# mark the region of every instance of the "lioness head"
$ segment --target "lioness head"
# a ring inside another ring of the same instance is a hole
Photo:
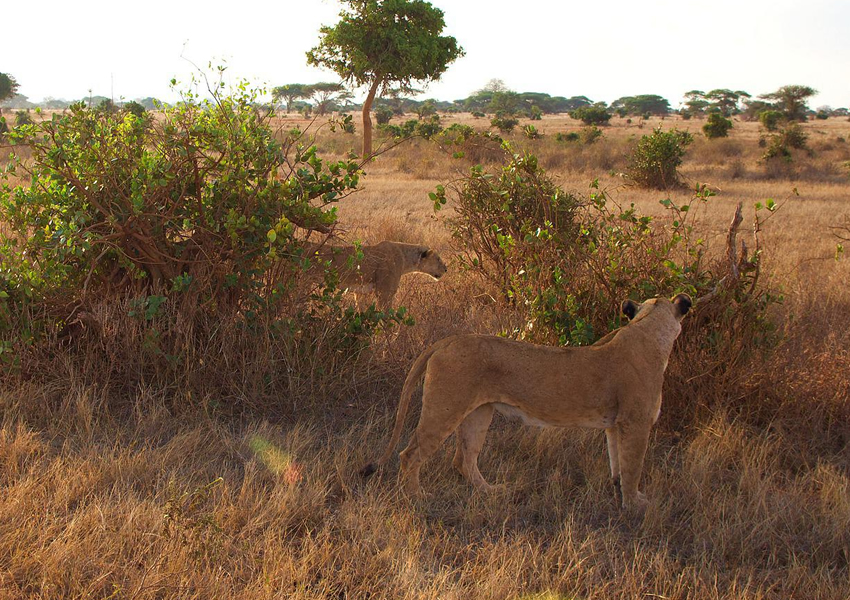
[[[625,300],[621,306],[621,310],[630,320],[634,320],[641,314],[647,314],[651,309],[662,306],[672,311],[677,320],[681,321],[684,316],[688,313],[692,305],[692,301],[689,295],[683,293],[676,296],[671,300],[659,297],[647,300],[641,303],[637,303],[631,300]]]
[[[437,279],[438,279],[447,272],[447,267],[437,252],[431,249],[423,249],[420,254],[418,268],[419,271],[426,273]]]

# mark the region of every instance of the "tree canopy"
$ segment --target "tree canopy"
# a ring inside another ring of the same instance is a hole
[[[610,104],[610,109],[616,111],[622,115],[642,115],[646,114],[665,115],[670,112],[670,108],[668,100],[658,95],[653,95],[646,94],[642,95],[621,97]]]
[[[786,85],[771,93],[760,95],[762,99],[775,102],[775,106],[778,110],[782,111],[788,120],[805,121],[808,108],[807,103],[808,98],[817,94],[816,90],[810,87],[801,85]]]
[[[426,83],[438,79],[455,59],[464,54],[454,37],[441,35],[445,25],[443,12],[424,0],[341,0],[349,7],[340,11],[340,20],[335,26],[321,26],[319,45],[307,52],[308,64],[329,68],[349,84],[357,86],[368,86],[369,90],[363,108],[364,141],[363,153],[366,157],[372,153],[370,111],[377,92],[395,86],[406,90],[416,82]]]
[[[4,73],[0,73],[0,101],[13,97],[16,93],[19,86],[15,78],[10,75]]]
[[[282,99],[286,101],[286,112],[289,113],[295,100],[305,98],[310,96],[308,86],[304,84],[295,83],[293,84],[287,84],[273,88],[272,93],[273,98],[277,103]]]

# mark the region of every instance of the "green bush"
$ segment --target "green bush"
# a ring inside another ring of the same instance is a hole
[[[594,183],[587,198],[563,191],[540,167],[534,155],[514,154],[508,145],[502,169],[487,173],[480,165],[450,187],[456,216],[448,220],[461,267],[481,276],[508,306],[502,312],[516,319],[502,335],[541,343],[573,346],[591,344],[622,324],[619,307],[626,297],[638,300],[686,291],[695,299],[717,291],[713,299],[696,304],[695,316],[687,318],[679,344],[683,358],[672,363],[667,377],[669,385],[677,391],[665,411],[680,403],[679,417],[694,418],[696,398],[685,394],[706,377],[705,364],[712,364],[711,382],[731,371],[730,380],[747,375],[746,356],[763,361],[759,353],[772,347],[776,340],[776,330],[769,316],[770,306],[779,300],[758,278],[758,251],[736,260],[740,275],[727,278],[726,252],[718,263],[706,260],[707,249],[695,226],[701,206],[713,195],[705,187],[697,187],[691,199],[680,206],[669,200],[661,201],[666,213],[656,218],[640,214],[634,205],[620,206]],[[439,187],[435,196],[445,199],[446,189]],[[766,209],[773,211],[776,204],[769,202]]]
[[[556,133],[555,139],[560,142],[576,142],[580,141],[581,137],[578,132],[574,132],[562,133]]]
[[[721,114],[717,112],[713,112],[708,115],[707,121],[702,128],[704,135],[709,139],[728,137],[729,130],[734,126],[731,120],[726,118]]]
[[[132,311],[155,339],[156,356],[173,366],[192,359],[192,342],[215,333],[207,328],[241,323],[240,332],[265,322],[265,333],[289,348],[313,344],[307,333],[314,323],[336,332],[339,345],[356,344],[381,321],[398,321],[396,313],[359,313],[342,305],[335,274],[320,268],[312,293],[298,284],[312,259],[303,241],[308,232],[320,237],[331,230],[336,220],[335,204],[358,187],[361,166],[353,161],[324,162],[312,146],[301,146],[293,136],[278,144],[271,126],[253,107],[258,94],[242,86],[232,95],[201,102],[191,94],[152,123],[129,112],[117,114],[77,105],[49,120],[17,128],[10,136],[13,144],[31,148],[31,159],[11,155],[0,195],[0,309],[0,333],[19,344],[36,344],[68,329],[69,309],[92,311],[92,303],[108,301],[115,307],[133,297],[136,307]],[[31,184],[10,186],[7,177],[27,173]]]
[[[437,111],[436,106],[432,100],[426,100],[417,106],[414,110],[420,120],[422,120],[437,115]]]
[[[807,149],[807,144],[808,136],[803,129],[798,123],[789,123],[778,132],[770,136],[765,142],[766,150],[762,158],[765,160],[776,158],[782,158],[790,161],[792,158],[792,149]]]
[[[781,111],[773,110],[766,110],[759,113],[758,118],[763,127],[768,131],[776,131],[785,118],[783,113]]]
[[[375,113],[376,119],[378,125],[385,125],[389,123],[394,114],[393,110],[387,106],[380,106],[375,109]]]
[[[530,124],[523,127],[523,132],[525,136],[529,139],[539,139],[543,137],[543,134],[539,132],[535,126]]]
[[[15,112],[15,127],[26,125],[34,124],[29,110],[19,110]]]
[[[529,118],[532,120],[542,120],[543,111],[536,105],[532,105],[529,110]]]
[[[147,112],[144,106],[138,102],[134,101],[130,101],[123,104],[122,109],[124,111],[132,114],[138,117],[143,117]]]
[[[607,125],[610,120],[611,116],[607,109],[601,106],[592,105],[590,106],[584,106],[570,112],[569,114],[571,118],[580,120],[586,125]]]
[[[579,139],[584,145],[589,145],[594,143],[603,137],[603,131],[594,125],[582,128],[578,133]]]
[[[491,126],[495,127],[504,133],[510,133],[519,123],[519,119],[509,115],[497,114],[491,121]]]
[[[704,202],[711,194],[702,188],[689,204],[678,207],[668,200],[663,204],[673,216],[668,225],[655,225],[651,217],[639,215],[634,206],[624,209],[613,204],[605,193],[595,188],[587,199],[564,191],[549,178],[533,155],[514,154],[505,142],[506,163],[500,172],[488,173],[478,166],[454,188],[456,216],[448,220],[464,268],[477,272],[497,287],[508,301],[525,312],[529,326],[521,335],[538,341],[565,344],[590,344],[619,323],[617,306],[626,297],[642,298],[682,291],[696,294],[711,284],[712,276],[702,264],[701,241],[691,237],[690,211],[692,204]]]
[[[430,139],[438,134],[442,131],[442,127],[439,115],[434,114],[428,121],[421,121],[417,119],[410,119],[400,125],[385,124],[379,126],[380,130],[385,132],[394,138],[401,139],[415,136],[419,136],[426,139]]]
[[[436,114],[432,114],[429,120],[417,122],[415,130],[416,135],[420,136],[426,139],[430,139],[441,132],[443,128],[442,127],[440,117]]]
[[[693,140],[693,136],[689,133],[675,129],[665,132],[659,127],[650,135],[643,135],[631,154],[627,172],[630,179],[641,187],[656,189],[667,189],[681,185],[678,170],[687,147]]]

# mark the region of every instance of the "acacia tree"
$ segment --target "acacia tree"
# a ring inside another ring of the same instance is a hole
[[[273,99],[277,102],[284,98],[286,104],[286,113],[289,114],[293,103],[296,100],[309,97],[308,86],[304,84],[294,83],[296,84],[287,84],[273,88],[272,93]]]
[[[610,109],[619,113],[623,116],[627,114],[634,115],[652,114],[657,115],[665,115],[669,113],[670,109],[669,102],[663,97],[656,95],[646,95],[631,96],[623,97],[616,100],[611,104]]]
[[[351,95],[343,84],[331,82],[321,82],[304,86],[304,97],[313,99],[314,104],[314,108],[319,115],[323,115],[330,111],[334,104],[350,99]]]
[[[369,87],[362,109],[363,121],[363,157],[372,155],[372,125],[370,115],[372,104],[378,92],[394,86],[407,90],[415,82],[425,83],[438,79],[450,64],[464,53],[454,37],[440,35],[445,27],[444,12],[423,0],[342,0],[350,9],[340,11],[340,20],[334,27],[326,26],[321,27],[319,45],[307,52],[308,64],[329,68],[350,84]]]
[[[811,87],[799,85],[787,85],[780,87],[777,91],[767,94],[760,95],[762,99],[775,102],[777,108],[783,112],[786,118],[790,121],[806,121],[806,112],[808,108],[806,103],[808,98],[819,93]]]
[[[714,89],[705,94],[705,97],[711,104],[710,108],[720,112],[722,116],[727,117],[738,112],[739,103],[744,99],[750,98],[749,94],[743,91],[734,91],[727,89]]]

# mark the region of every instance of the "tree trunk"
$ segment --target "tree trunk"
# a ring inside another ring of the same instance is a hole
[[[363,119],[363,145],[362,158],[368,158],[372,153],[372,123],[370,115],[372,105],[378,89],[381,83],[381,77],[376,77],[364,102],[362,111]]]

